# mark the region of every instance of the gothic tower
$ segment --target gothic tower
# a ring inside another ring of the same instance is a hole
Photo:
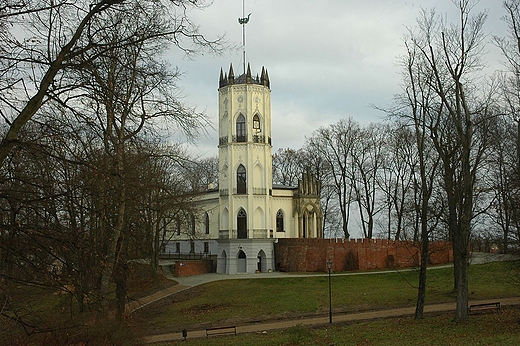
[[[272,234],[267,234],[272,230],[270,216],[270,203],[272,187],[272,173],[271,118],[269,78],[266,70],[262,69],[261,76],[252,77],[249,64],[245,74],[235,78],[232,64],[227,75],[221,71],[219,87],[219,177],[221,228],[224,237],[234,239],[272,238]],[[230,233],[225,234],[226,230]]]

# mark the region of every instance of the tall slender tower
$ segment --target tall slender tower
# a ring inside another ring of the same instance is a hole
[[[273,237],[272,232],[270,203],[272,188],[272,163],[270,85],[267,71],[263,67],[261,76],[252,77],[249,64],[246,73],[236,78],[231,64],[228,74],[224,74],[221,69],[219,88],[219,174],[221,229],[220,238],[235,239],[264,239]]]

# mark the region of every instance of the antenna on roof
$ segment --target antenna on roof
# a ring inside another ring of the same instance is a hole
[[[249,21],[251,14],[250,12],[246,18],[245,13],[245,0],[243,0],[243,10],[242,17],[238,19],[238,23],[242,25],[242,32],[243,36],[242,40],[243,52],[243,65],[244,75],[246,72],[246,43],[245,26]]]

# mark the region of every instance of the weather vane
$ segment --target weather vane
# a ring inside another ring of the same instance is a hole
[[[243,36],[242,40],[243,52],[243,63],[244,75],[246,72],[246,45],[245,26],[249,21],[251,14],[250,12],[246,18],[245,13],[245,0],[243,0],[243,10],[242,17],[238,19],[238,23],[242,25],[242,30]]]

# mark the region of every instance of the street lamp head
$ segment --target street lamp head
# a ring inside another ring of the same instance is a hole
[[[330,270],[332,267],[332,260],[329,259],[327,262],[327,268]]]

